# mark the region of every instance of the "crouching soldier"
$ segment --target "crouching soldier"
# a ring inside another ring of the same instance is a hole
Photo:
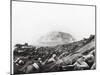
[[[74,69],[75,70],[79,70],[88,69],[89,67],[89,65],[85,62],[85,58],[83,57],[82,57],[78,59],[77,60],[73,65],[75,66]]]
[[[87,69],[91,69],[92,66],[95,61],[95,58],[93,54],[94,50],[93,52],[90,52],[89,54],[82,57],[78,59],[74,65],[77,67],[74,69],[82,69],[80,70],[85,69],[83,70]]]
[[[20,58],[18,58],[13,62],[16,63],[17,66],[25,64],[24,63],[24,61]]]
[[[20,58],[17,58],[14,62],[14,74],[17,74],[24,73],[18,70],[24,65],[24,61]]]
[[[37,61],[33,59],[31,61],[30,59],[27,63],[26,61],[26,64],[19,70],[22,71],[25,73],[35,73],[39,72],[40,68],[40,66],[41,64]]]

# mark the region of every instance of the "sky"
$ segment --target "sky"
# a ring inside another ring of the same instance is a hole
[[[95,7],[87,6],[82,6],[70,5],[54,4],[39,3],[23,2],[17,2],[13,1],[12,4],[12,44],[23,43],[28,42],[26,43],[33,44],[40,38],[40,37],[45,35],[49,32],[54,31],[60,31],[64,32],[69,33],[77,40],[80,40],[85,37],[89,37],[90,34],[95,34]]]

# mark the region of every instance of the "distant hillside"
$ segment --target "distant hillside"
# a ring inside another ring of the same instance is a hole
[[[67,44],[75,41],[75,39],[71,34],[57,31],[52,31],[54,32],[51,32],[46,35],[41,37],[38,41],[38,45],[43,46],[54,46],[63,44]]]
[[[94,48],[95,46],[95,36],[93,35],[88,38],[85,38],[82,40],[74,42],[67,44],[63,44],[55,46],[48,46],[44,47],[43,45],[43,47],[39,47],[33,46],[34,47],[30,46],[27,46],[23,47],[23,46],[20,48],[15,48],[14,53],[14,55],[23,56],[32,56],[36,58],[37,58],[41,56],[42,57],[40,58],[46,59],[44,58],[48,57],[48,53],[49,55],[54,53],[58,54],[56,55],[58,56],[62,54],[62,53],[66,53],[67,51],[68,54],[73,53],[78,53],[83,52],[93,46]],[[93,43],[93,44],[90,43],[94,42]],[[86,47],[86,49],[83,48]],[[43,56],[40,55],[45,55]]]

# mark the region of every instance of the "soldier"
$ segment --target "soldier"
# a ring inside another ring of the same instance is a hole
[[[95,61],[95,56],[94,55],[95,51],[91,51],[88,55],[84,56],[85,57],[85,61],[89,66],[89,68],[90,70]]]
[[[57,60],[56,54],[53,54],[51,58],[49,59],[48,59],[47,63],[53,62]]]
[[[89,54],[82,57],[78,59],[74,65],[77,67],[74,69],[91,69],[92,66],[95,61],[94,58],[95,58],[93,54],[94,54],[94,51],[91,51]]]
[[[46,61],[43,62],[41,58],[38,58],[38,61],[42,66],[45,65]]]
[[[39,72],[40,68],[40,63],[37,61],[33,59],[31,61],[30,59],[27,63],[26,61],[26,64],[19,70],[25,72],[26,73],[30,73]]]
[[[20,58],[17,58],[14,62],[17,66],[21,66],[24,65],[24,61]]]
[[[89,67],[89,65],[85,62],[85,58],[83,57],[82,57],[78,59],[77,60],[74,64],[75,68],[74,66],[74,70],[79,70],[88,69]]]

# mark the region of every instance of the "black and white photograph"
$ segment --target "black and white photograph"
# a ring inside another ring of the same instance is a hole
[[[95,9],[96,9],[95,5],[87,5],[63,3],[43,2],[36,1],[18,0],[12,0],[12,22],[11,29],[12,36],[11,34],[12,39],[11,41],[12,67],[11,65],[13,74],[28,74],[54,72],[73,71],[91,70],[95,70],[96,68],[96,18],[95,20],[96,16]]]

